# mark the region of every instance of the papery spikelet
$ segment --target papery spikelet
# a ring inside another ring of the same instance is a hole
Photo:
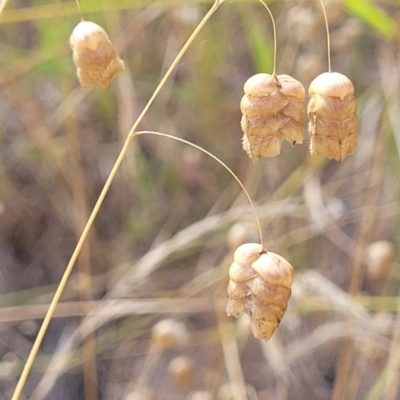
[[[291,285],[293,281],[294,273],[292,266],[282,257],[272,252],[264,252],[261,245],[253,243],[247,243],[238,247],[234,254],[234,260],[229,271],[230,280],[227,289],[229,298],[227,306],[227,315],[238,317],[243,311],[249,315],[254,336],[258,338],[268,340],[277,328],[286,310],[291,293]]]
[[[287,140],[293,145],[297,143],[302,143],[304,136],[304,129],[305,109],[303,103],[305,96],[305,91],[302,84],[288,75],[281,75],[275,76],[264,73],[260,73],[248,79],[244,86],[245,94],[241,101],[241,107],[242,115],[241,126],[244,133],[243,140],[243,148],[254,162],[263,157],[270,157],[279,155],[282,141]]]
[[[109,39],[105,30],[95,23],[88,21],[81,21],[74,29],[70,37],[70,45],[73,52],[73,60],[77,68],[77,74],[80,84],[85,87],[99,86],[103,88],[108,89],[113,78],[125,69],[123,61],[117,56],[113,46]]]
[[[366,249],[365,260],[367,267],[367,272],[366,270],[367,278],[371,281],[377,281],[381,279],[389,277],[392,271],[393,266],[394,254],[394,244],[386,240],[382,240],[371,243]]]
[[[308,113],[310,120],[309,128],[311,133],[310,150],[311,155],[321,155],[330,159],[334,159],[340,162],[348,155],[352,154],[358,142],[357,134],[358,128],[357,105],[354,95],[354,87],[351,81],[344,75],[334,72],[328,72],[320,75],[310,84],[309,91],[310,100],[308,106]]]
[[[186,342],[188,334],[186,328],[185,324],[179,321],[172,319],[168,318],[160,321],[155,324],[152,329],[151,338],[152,345],[156,347],[159,350],[165,350],[180,346]]]

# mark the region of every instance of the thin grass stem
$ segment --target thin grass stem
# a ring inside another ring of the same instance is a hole
[[[331,53],[330,36],[328,20],[326,10],[324,5],[323,0],[320,0],[320,3],[323,11],[326,29],[327,37],[327,43],[328,63],[328,71],[331,72],[332,72],[331,65]]]
[[[226,169],[238,183],[245,194],[248,200],[253,211],[259,233],[260,239],[260,243],[265,250],[261,225],[256,209],[250,195],[244,185],[234,172],[221,160],[216,156],[210,152],[199,146],[193,143],[181,138],[164,133],[159,132],[155,131],[141,131],[135,133],[135,136],[143,135],[146,134],[159,136],[171,139],[183,143],[192,147],[204,153],[219,163],[222,167]]]
[[[273,65],[273,76],[276,77],[276,68],[277,48],[277,34],[275,22],[273,15],[270,9],[263,0],[259,0],[264,7],[265,7],[269,14],[270,15],[273,27],[274,48]]]
[[[19,400],[31,369],[39,349],[58,303],[64,290],[80,252],[87,238],[99,211],[114,179],[128,150],[129,146],[133,139],[135,130],[176,66],[198,34],[210,18],[215,12],[224,0],[216,0],[210,9],[188,39],[160,82],[147,104],[139,116],[129,132],[121,150],[91,213],[79,240],[58,286],[31,350],[25,364],[13,394],[11,400]]]
[[[79,0],[76,0],[76,4],[79,11],[80,17],[81,17],[81,21],[84,21],[84,19],[81,8]]]

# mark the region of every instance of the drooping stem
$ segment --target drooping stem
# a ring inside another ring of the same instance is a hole
[[[330,37],[328,20],[325,7],[323,1],[324,0],[320,0],[320,3],[323,11],[326,28],[327,38],[327,43],[328,61],[328,71],[331,72],[332,72],[331,65],[331,53],[330,46],[331,48],[330,41]]]
[[[146,134],[159,136],[181,142],[194,148],[204,153],[216,161],[227,170],[238,183],[245,194],[249,202],[253,212],[256,222],[259,233],[260,239],[260,243],[264,249],[263,235],[262,232],[260,221],[253,202],[247,190],[244,185],[234,172],[221,160],[216,156],[210,152],[199,146],[182,138],[174,136],[168,134],[155,131],[139,131],[134,134],[134,136],[137,136]]]
[[[142,112],[139,116],[128,134],[123,146],[99,196],[80,237],[66,268],[52,300],[50,305],[25,364],[13,394],[11,400],[19,400],[31,369],[55,310],[68,281],[79,254],[86,240],[106,196],[128,150],[130,144],[133,139],[135,130],[176,66],[200,31],[222,3],[225,0],[215,0],[213,5],[193,32],[178,54],[170,67],[162,79]]]
[[[80,5],[79,0],[76,0],[76,4],[79,11],[79,13],[81,17],[81,21],[84,21],[84,19]]]
[[[259,0],[264,7],[265,7],[269,14],[270,15],[273,27],[274,48],[273,63],[273,76],[276,77],[276,68],[277,48],[277,37],[275,21],[272,13],[270,9],[263,0]]]

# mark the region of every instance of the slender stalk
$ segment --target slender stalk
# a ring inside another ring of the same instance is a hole
[[[30,371],[53,315],[80,252],[87,238],[91,228],[114,179],[128,150],[130,144],[134,137],[134,132],[149,108],[176,66],[198,34],[210,18],[215,12],[224,0],[216,0],[215,2],[191,35],[160,82],[147,104],[129,132],[121,150],[107,180],[91,213],[79,240],[58,286],[34,343],[25,364],[13,394],[11,400],[19,400]]]
[[[273,27],[274,48],[273,69],[273,76],[276,77],[276,68],[277,48],[277,35],[275,21],[272,13],[270,9],[263,0],[259,0],[264,7],[265,7],[269,14],[270,15]]]
[[[77,240],[78,240],[85,225],[89,214],[87,195],[82,166],[83,164],[83,158],[81,146],[81,137],[76,114],[74,111],[66,121],[67,133],[71,153],[76,161],[71,167],[71,175],[73,178],[71,182],[74,207],[74,230]],[[83,361],[82,365],[85,399],[90,400],[98,400],[97,370],[96,359],[96,337],[93,331],[82,341],[82,357]],[[82,304],[82,310],[85,316],[90,312],[89,304],[92,299],[92,277],[91,258],[90,241],[86,241],[85,245],[83,246],[78,259],[78,270],[79,298]],[[65,92],[69,94],[72,83],[66,85]]]
[[[213,154],[199,146],[193,143],[181,138],[167,134],[159,132],[153,131],[141,131],[135,133],[135,136],[146,134],[160,136],[167,138],[184,143],[204,153],[216,161],[227,170],[238,183],[245,194],[249,202],[255,217],[256,222],[259,233],[260,238],[260,242],[264,250],[265,249],[263,241],[263,237],[260,220],[259,219],[253,202],[249,194],[244,185],[234,172],[222,161],[217,157]]]
[[[331,65],[331,52],[330,47],[331,49],[330,40],[329,26],[328,21],[326,11],[323,1],[324,0],[320,0],[320,2],[323,12],[325,21],[327,37],[327,43],[328,61],[328,71],[331,72],[332,72]]]
[[[80,17],[81,17],[81,21],[84,21],[84,19],[81,8],[79,1],[80,0],[76,0],[76,4],[79,11]]]

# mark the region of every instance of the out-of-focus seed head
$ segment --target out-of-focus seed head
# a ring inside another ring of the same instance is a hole
[[[177,347],[183,345],[187,342],[187,336],[188,338],[186,327],[184,323],[171,319],[165,319],[160,321],[153,326],[151,337],[152,343],[154,346],[160,350],[165,350]]]
[[[105,30],[95,23],[88,21],[81,21],[74,29],[70,37],[70,45],[73,52],[73,58],[74,62],[77,67],[77,74],[80,84],[85,87],[99,86],[103,88],[108,89],[113,78],[125,69],[123,61],[117,56],[113,46],[109,39]]]
[[[244,135],[242,140],[243,148],[254,162],[263,157],[272,157],[280,154],[281,145],[282,141],[287,140],[293,145],[297,143],[302,143],[304,136],[304,129],[305,111],[303,103],[305,96],[304,88],[302,84],[288,75],[274,76],[264,73],[251,76],[244,85],[244,94],[240,105],[242,113],[241,125]]]
[[[394,255],[394,246],[391,242],[384,240],[378,241],[372,243],[367,247],[365,255],[365,260],[367,267],[367,277],[372,281],[376,281],[388,277],[391,271]]]
[[[195,364],[192,358],[187,356],[179,356],[171,360],[168,367],[168,372],[174,383],[176,387],[180,388],[184,388],[188,386],[191,382],[193,378],[194,368]]]
[[[309,128],[311,133],[310,148],[311,155],[321,155],[341,162],[344,158],[352,153],[357,145],[358,141],[357,135],[358,129],[357,104],[354,95],[354,87],[352,83],[345,75],[334,72],[327,72],[320,75],[311,82],[309,89],[310,100],[308,106],[308,113],[310,120]]]
[[[25,335],[29,336],[33,336],[36,335],[39,330],[40,326],[38,322],[35,320],[26,320],[20,323],[20,332]]]
[[[281,256],[271,252],[264,252],[261,245],[254,243],[247,243],[238,247],[234,254],[234,259],[229,272],[230,279],[227,290],[229,298],[227,306],[227,315],[238,317],[243,311],[250,316],[252,330],[255,337],[268,340],[277,328],[286,310],[288,301],[290,297],[294,273],[292,266]]]

